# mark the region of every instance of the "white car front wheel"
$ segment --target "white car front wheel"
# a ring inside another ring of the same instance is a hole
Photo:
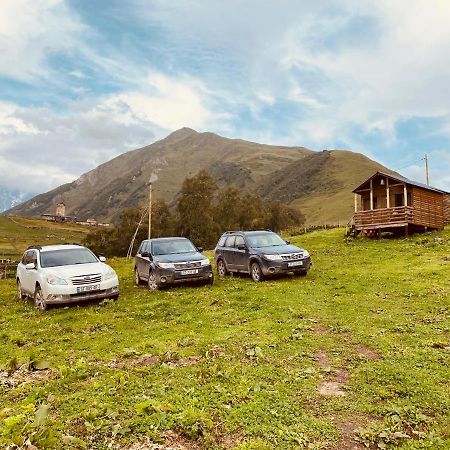
[[[35,291],[34,298],[35,306],[41,311],[45,311],[49,308],[44,298],[41,288],[38,286]]]
[[[17,281],[17,295],[20,300],[24,300],[26,297],[27,296],[23,293],[20,280],[18,278]]]

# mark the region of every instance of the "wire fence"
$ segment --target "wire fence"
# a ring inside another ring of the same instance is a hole
[[[333,229],[338,228],[346,228],[348,224],[341,223],[337,223],[335,224],[330,224],[312,225],[299,227],[295,227],[285,230],[284,230],[283,234],[287,235],[292,236],[300,235],[319,230]]]
[[[13,278],[14,278],[15,275],[18,262],[12,259],[0,259],[0,279]]]

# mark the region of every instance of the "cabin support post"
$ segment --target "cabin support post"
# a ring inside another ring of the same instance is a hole
[[[390,178],[386,177],[386,192],[387,200],[386,207],[389,208],[390,208],[390,192],[389,183],[389,179]]]
[[[407,201],[407,187],[405,183],[404,185],[404,206],[408,206]]]
[[[355,213],[358,212],[358,195],[356,192],[354,195],[354,209]]]
[[[374,204],[373,199],[373,181],[371,178],[370,183],[370,210],[373,210],[373,205],[374,207],[373,202]]]

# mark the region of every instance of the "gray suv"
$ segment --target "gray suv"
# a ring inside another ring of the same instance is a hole
[[[249,273],[255,283],[263,280],[266,276],[291,272],[300,276],[306,275],[312,264],[308,251],[295,246],[284,240],[277,234],[271,231],[262,230],[260,231],[229,231],[222,235],[215,249],[215,260],[219,276],[224,276],[231,272]]]
[[[213,284],[213,274],[211,264],[208,258],[201,253],[202,249],[195,247],[191,241],[182,237],[171,237],[169,238],[160,238],[145,240],[141,243],[137,254],[135,258],[135,281],[137,285],[141,284],[145,280],[148,284],[149,289],[156,290],[164,286],[168,286],[188,282],[200,282],[204,284]]]

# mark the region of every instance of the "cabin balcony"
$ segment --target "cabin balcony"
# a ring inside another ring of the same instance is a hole
[[[414,212],[413,207],[409,206],[402,206],[398,207],[394,207],[366,210],[355,212],[353,219],[354,226],[357,230],[374,229],[385,228],[404,227],[413,222]]]

